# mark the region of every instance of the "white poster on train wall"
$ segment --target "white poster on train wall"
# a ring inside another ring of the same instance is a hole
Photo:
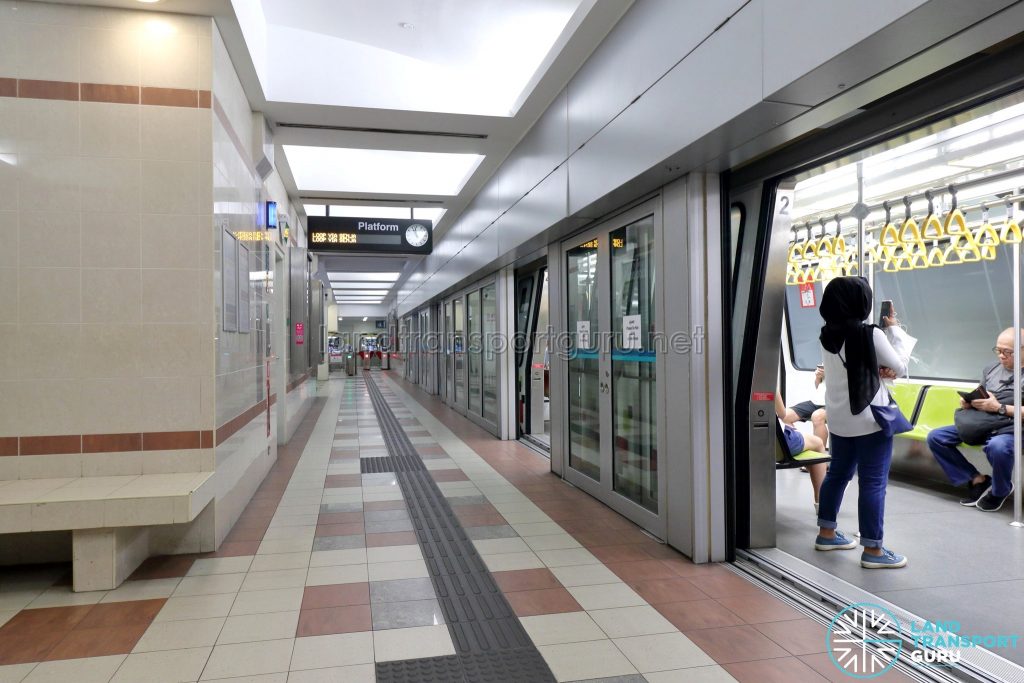
[[[576,342],[577,348],[590,348],[591,344],[590,335],[590,320],[581,320],[576,322]]]
[[[801,308],[814,308],[816,304],[815,298],[814,283],[803,283],[799,285],[800,303]]]
[[[634,349],[638,350],[642,348],[641,339],[641,314],[623,316],[622,327],[622,349]]]

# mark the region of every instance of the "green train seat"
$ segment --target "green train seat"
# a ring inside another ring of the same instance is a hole
[[[913,430],[899,436],[918,441],[925,441],[931,430],[953,424],[953,414],[960,405],[960,398],[956,388],[945,386],[929,386],[925,388],[923,399],[921,399]]]

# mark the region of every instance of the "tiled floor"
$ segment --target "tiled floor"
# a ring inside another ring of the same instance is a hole
[[[308,418],[216,554],[151,559],[116,591],[74,594],[66,584],[66,567],[28,568],[0,572],[0,683],[74,680],[78,683],[241,680],[263,682],[374,681],[374,662],[454,654],[454,648],[394,474],[360,474],[360,458],[388,455],[362,379],[330,381],[326,398]],[[517,443],[498,441],[428,396],[393,378],[379,376],[379,386],[513,608],[559,681],[612,680],[622,683],[842,680],[825,653],[824,629],[721,566],[697,566],[644,535],[617,514],[549,474],[547,460]]]

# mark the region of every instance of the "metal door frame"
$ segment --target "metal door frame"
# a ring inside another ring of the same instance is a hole
[[[557,432],[561,449],[560,468],[563,478],[658,537],[666,538],[668,513],[667,490],[668,451],[666,442],[665,353],[659,353],[656,358],[656,411],[659,464],[658,489],[659,506],[656,514],[619,494],[613,490],[612,410],[611,359],[606,349],[600,349],[599,377],[607,371],[610,391],[601,394],[600,404],[601,424],[610,426],[600,431],[601,481],[596,481],[569,466],[568,393],[568,363],[564,360],[556,365],[552,363],[552,384],[559,383],[562,401],[555,405],[555,392],[552,390],[552,450],[556,442],[555,419],[559,420],[561,425]],[[552,296],[550,315],[563,335],[571,333],[567,326],[568,313],[567,252],[590,239],[598,239],[598,334],[611,333],[611,309],[610,232],[650,216],[654,226],[656,282],[654,303],[656,319],[655,333],[665,334],[664,274],[664,221],[662,211],[662,199],[660,195],[603,220],[596,225],[559,242],[553,252],[557,253],[560,265],[557,271],[549,269],[549,294],[553,293],[553,277],[560,277],[557,297]]]

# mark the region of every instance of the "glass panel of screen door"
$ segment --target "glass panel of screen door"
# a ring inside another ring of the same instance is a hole
[[[568,366],[568,405],[569,467],[600,482],[601,476],[600,415],[600,361],[598,349],[598,242],[595,238],[568,250],[566,255],[567,275],[567,327],[569,343]]]
[[[481,289],[482,327],[482,416],[490,422],[497,423],[498,419],[498,366],[496,347],[498,341],[497,297],[495,284],[489,284]]]
[[[655,288],[654,227],[652,218],[648,217],[610,233],[612,352],[611,350],[612,442],[613,490],[653,512],[658,510],[658,459],[656,420],[656,355],[652,339],[655,328]]]

